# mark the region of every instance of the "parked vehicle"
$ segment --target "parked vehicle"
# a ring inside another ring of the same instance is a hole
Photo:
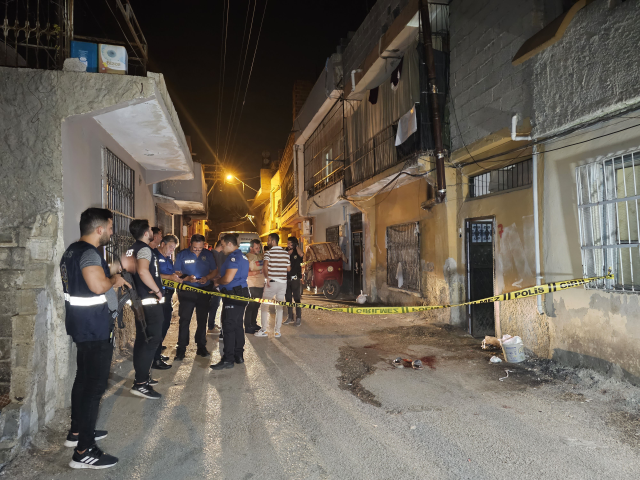
[[[321,289],[326,298],[331,299],[338,299],[343,281],[343,262],[346,262],[346,258],[339,246],[333,243],[326,242],[313,244],[307,246],[304,256],[304,269],[303,276],[305,286],[309,289]]]
[[[260,237],[258,233],[254,232],[228,231],[219,233],[218,240],[220,240],[225,234],[235,234],[238,238],[238,245],[241,250],[245,255],[250,250],[252,240],[256,239],[260,240]]]

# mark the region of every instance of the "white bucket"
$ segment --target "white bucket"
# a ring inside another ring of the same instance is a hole
[[[505,356],[506,361],[510,363],[519,363],[525,360],[524,350],[524,346],[522,340],[516,336],[502,342],[502,346],[503,352]]]

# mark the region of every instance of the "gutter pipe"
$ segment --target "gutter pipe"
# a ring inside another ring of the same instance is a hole
[[[420,0],[419,7],[425,58],[425,66],[427,70],[429,102],[434,142],[434,151],[436,159],[436,175],[437,201],[443,202],[446,196],[446,184],[444,160],[445,156],[442,137],[442,124],[440,118],[436,72],[429,12],[428,3],[422,0]]]
[[[541,270],[539,224],[538,186],[538,149],[537,144],[533,144],[533,156],[532,160],[533,166],[533,205],[534,227],[535,268],[536,272],[536,286],[541,286]],[[532,140],[532,136],[518,136],[516,131],[519,118],[518,114],[512,116],[511,135],[512,141],[528,141]],[[542,302],[542,295],[537,295],[537,310],[540,315],[544,315],[544,310]]]

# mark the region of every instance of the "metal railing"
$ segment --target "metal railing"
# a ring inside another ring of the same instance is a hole
[[[533,169],[532,158],[524,161],[474,176],[469,178],[469,196],[475,198],[532,184],[533,178]]]
[[[60,69],[69,52],[70,44],[71,17],[69,7],[69,1],[35,0],[17,0],[13,1],[5,0],[3,9],[2,38],[0,42],[0,65],[14,67],[52,69]]]
[[[294,170],[294,165],[291,161],[287,170],[281,185],[282,203],[284,207],[284,211],[288,210],[289,206],[294,200],[296,197],[295,193]]]
[[[135,217],[135,172],[107,148],[103,148],[103,174],[104,208],[111,210],[114,216],[113,221],[113,234],[110,242],[106,247],[106,259],[108,263],[118,260],[135,241],[129,231],[129,225]]]
[[[582,166],[576,167],[579,230],[584,277],[604,276],[610,268],[614,276],[614,280],[600,280],[585,287],[628,292],[640,292],[640,209],[638,205],[640,198],[640,150],[626,155],[606,159]]]
[[[398,157],[395,145],[395,140],[397,128],[397,124],[393,124],[388,126],[368,140],[356,150],[353,153],[347,160],[344,175],[346,188],[356,185],[397,164],[404,160]]]

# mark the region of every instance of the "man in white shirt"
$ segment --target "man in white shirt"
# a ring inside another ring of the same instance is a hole
[[[287,288],[287,273],[291,270],[290,257],[288,252],[279,246],[279,234],[273,233],[268,236],[267,245],[271,247],[264,257],[263,272],[265,279],[265,287],[262,299],[284,301]],[[267,332],[270,326],[269,311],[269,305],[262,303],[261,310],[261,319],[262,329],[254,334],[258,337],[268,337]],[[276,308],[276,322],[274,332],[276,338],[281,338],[281,327],[284,307],[278,305]]]

